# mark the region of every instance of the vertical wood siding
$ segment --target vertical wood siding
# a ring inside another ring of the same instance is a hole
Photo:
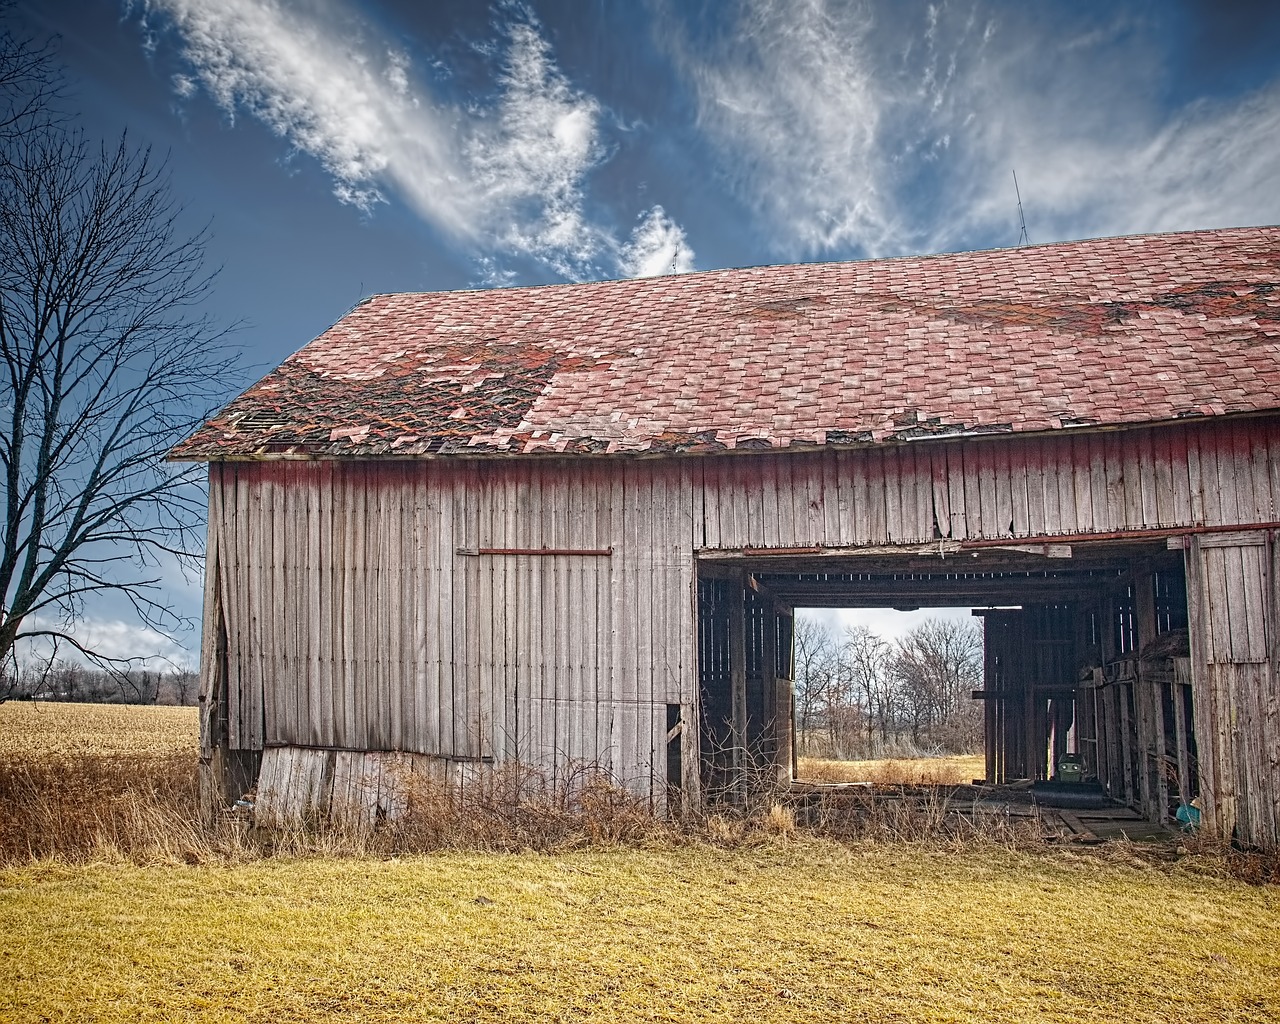
[[[1246,424],[1209,422],[1052,438],[1007,436],[932,443],[924,441],[880,449],[792,453],[757,457],[731,456],[694,460],[695,508],[701,513],[694,544],[716,548],[917,544],[937,539],[964,540],[1069,535],[1198,525],[1219,526],[1280,520],[1280,432],[1273,422],[1260,420]]]
[[[249,750],[278,746],[408,752],[458,761],[525,760],[563,774],[580,762],[599,764],[639,791],[659,793],[664,779],[668,704],[679,705],[686,724],[696,715],[695,552],[700,549],[847,547],[1258,523],[1280,520],[1280,424],[1256,419],[1247,423],[1196,421],[1165,427],[1047,438],[1003,436],[852,450],[756,453],[680,459],[529,459],[231,463],[211,465],[204,693],[225,682],[228,747]],[[1202,554],[1197,715],[1238,722],[1244,700],[1260,731],[1207,752],[1224,801],[1243,788],[1275,801],[1279,728],[1275,689],[1274,568],[1269,551],[1211,548]],[[611,550],[611,555],[458,554],[483,548]],[[210,654],[223,628],[228,642],[224,660]],[[1258,757],[1241,768],[1247,749]]]
[[[1222,832],[1251,844],[1271,848],[1280,847],[1280,654],[1278,610],[1280,603],[1280,540],[1274,530],[1193,538],[1187,559],[1189,619],[1191,625],[1193,701],[1202,792],[1211,818]]]
[[[211,472],[209,554],[227,634],[229,747],[243,749],[284,746],[409,752],[462,761],[523,760],[561,773],[596,764],[639,791],[659,790],[665,768],[667,704],[692,705],[694,685],[692,518],[689,468],[680,465],[514,462],[263,463],[214,465]],[[612,550],[612,554],[467,554],[483,549]]]

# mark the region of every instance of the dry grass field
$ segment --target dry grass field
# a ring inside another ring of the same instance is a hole
[[[915,832],[916,842],[870,842],[851,829],[839,841],[808,833],[780,808],[756,822],[713,817],[683,825],[661,824],[606,792],[573,806],[494,799],[413,826],[361,836],[300,830],[297,835],[204,829],[195,813],[194,716],[189,709],[115,708],[0,705],[0,1021],[80,1022],[579,1021],[966,1021],[1267,1022],[1280,1019],[1280,887],[1239,882],[1223,857],[1115,845],[1091,851],[977,833],[966,839]],[[903,774],[903,766],[817,766],[887,782],[962,781],[975,771],[965,760],[930,763],[934,776]]]
[[[0,703],[0,756],[53,755],[165,755],[184,752],[195,753],[198,742],[198,709],[191,707],[143,706],[32,702]]]
[[[952,785],[969,783],[983,776],[985,771],[985,760],[983,755],[928,758],[843,761],[802,757],[798,759],[798,778],[808,781],[836,783],[847,782],[865,782],[896,785]]]

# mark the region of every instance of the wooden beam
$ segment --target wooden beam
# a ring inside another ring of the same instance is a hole
[[[612,547],[590,549],[566,548],[530,548],[508,547],[504,548],[488,547],[480,547],[474,548],[460,547],[456,549],[456,555],[469,557],[486,556],[577,556],[610,557],[613,553]]]
[[[737,585],[733,588],[728,620],[728,640],[730,651],[730,675],[732,710],[732,766],[735,774],[734,789],[740,801],[745,801],[746,789],[747,718],[745,588],[740,574]]]

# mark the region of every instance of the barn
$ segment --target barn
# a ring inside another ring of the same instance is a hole
[[[1117,800],[1160,822],[1195,796],[1218,831],[1259,847],[1280,846],[1280,229],[1267,227],[1116,238],[927,257],[732,269],[650,279],[509,289],[373,296],[285,361],[170,454],[209,463],[209,515],[201,677],[203,775],[213,803],[256,786],[260,815],[403,813],[409,778],[463,782],[503,764],[525,764],[557,779],[593,765],[661,808],[733,794],[761,772],[785,784],[792,774],[791,625],[796,607],[973,607],[984,617],[987,780],[1051,779],[1067,752]]]

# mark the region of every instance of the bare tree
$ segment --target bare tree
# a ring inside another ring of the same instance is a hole
[[[198,688],[199,678],[197,673],[185,670],[181,670],[170,675],[169,679],[175,703],[184,706],[194,703]]]
[[[981,685],[983,642],[981,630],[975,623],[931,617],[898,640],[893,654],[892,669],[909,714],[913,741],[920,742],[928,732],[934,742],[949,747],[973,747],[979,740],[978,713],[969,692]]]
[[[837,645],[830,629],[815,619],[797,616],[794,627],[795,697],[798,739],[801,744],[809,744],[812,730],[817,724],[817,718],[826,706],[839,669]]]
[[[49,45],[41,46],[15,35],[8,25],[0,20],[0,160],[7,158],[7,147],[14,140],[32,133],[58,119],[52,106],[59,93],[60,77],[52,60]],[[0,0],[0,19],[4,18],[14,5],[10,0]]]
[[[46,107],[56,75],[48,54],[4,32],[0,69],[17,68],[11,78],[1,78],[8,129],[0,142],[0,468],[4,520],[0,546],[0,663],[14,679],[15,645],[40,638],[68,644],[92,660],[127,670],[129,659],[110,658],[74,631],[89,601],[109,594],[128,603],[142,622],[166,632],[180,623],[161,590],[162,566],[199,554],[204,503],[195,468],[176,470],[163,462],[168,449],[197,425],[227,389],[232,362],[217,330],[199,310],[212,280],[204,265],[205,234],[184,235],[164,164],[125,137],[110,146],[93,144]]]
[[[864,756],[875,757],[887,743],[889,732],[892,727],[894,702],[893,681],[889,671],[889,647],[881,637],[866,626],[855,626],[847,629],[844,636],[843,649],[854,697],[863,709],[863,725],[865,729],[865,741]]]

